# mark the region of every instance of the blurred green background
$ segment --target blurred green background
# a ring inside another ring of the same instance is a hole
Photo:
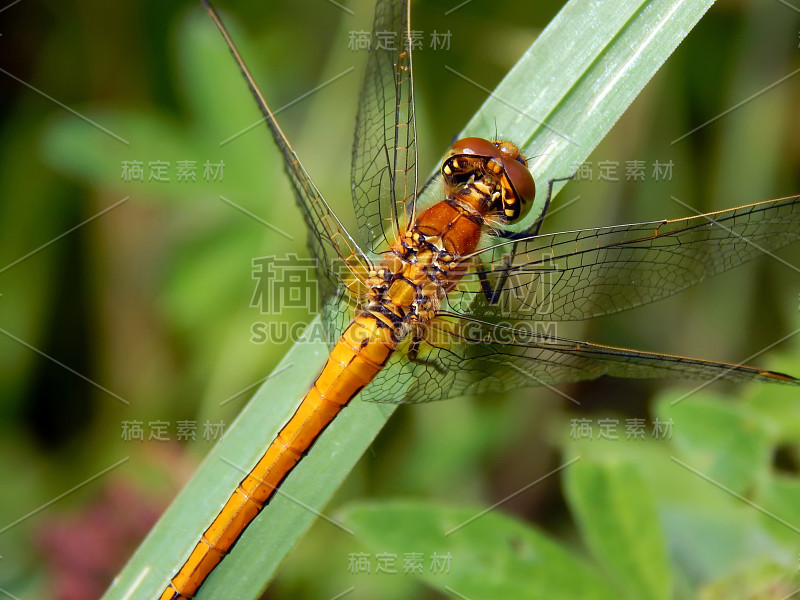
[[[204,424],[228,424],[290,344],[252,344],[250,329],[255,321],[309,321],[312,314],[264,315],[252,306],[251,260],[262,255],[305,254],[305,232],[281,163],[263,125],[221,144],[260,118],[218,34],[197,3],[21,2],[0,9],[0,588],[20,598],[96,598],[214,442]],[[800,528],[798,391],[767,385],[717,385],[687,398],[674,415],[668,403],[697,386],[685,383],[605,380],[563,387],[579,408],[550,390],[401,408],[334,501],[332,511],[358,498],[416,498],[489,507],[580,453],[583,463],[629,465],[649,489],[671,573],[666,597],[783,597],[797,568],[800,535],[676,465],[671,455]],[[800,192],[800,14],[780,2],[718,3],[677,51],[591,157],[592,180],[570,182],[555,205],[578,198],[546,221],[546,231],[693,214],[673,197],[703,212]],[[349,32],[371,29],[371,2],[347,3],[353,16],[329,2],[224,2],[218,6],[273,109],[326,199],[348,215],[349,156],[363,54],[348,49]],[[800,342],[794,336],[771,346],[800,327],[800,247],[783,250],[653,306],[585,323],[569,332],[597,342],[743,362],[800,375]],[[419,145],[423,173],[429,173],[453,137],[558,10],[561,3],[414,4],[414,28],[424,33],[425,49],[415,53]],[[319,522],[289,558],[269,598],[329,598],[355,583],[354,598],[442,598],[441,592],[403,575],[352,575],[347,554],[363,550]],[[583,558],[602,549],[579,477],[551,477],[502,505]],[[601,418],[619,421],[622,440],[597,442],[597,423]],[[642,418],[649,425],[646,441],[625,441],[625,419]],[[655,440],[650,433],[655,417],[675,420],[672,440]],[[590,419],[595,439],[578,441],[571,434],[576,419]],[[125,161],[143,161],[145,181],[124,181]],[[167,162],[169,182],[148,181],[148,163]],[[196,182],[178,181],[178,161],[197,161]],[[222,181],[204,181],[203,163],[225,163]],[[644,181],[626,181],[627,161],[643,161]],[[449,49],[429,47],[431,32],[450,32]],[[659,181],[651,174],[655,162],[672,163],[672,177]],[[738,107],[677,143],[672,141],[733,107]],[[355,65],[356,68],[298,102],[296,99]],[[143,439],[126,439],[126,430],[139,423]],[[195,423],[195,440],[181,434],[180,425]],[[485,89],[452,74],[445,64]]]

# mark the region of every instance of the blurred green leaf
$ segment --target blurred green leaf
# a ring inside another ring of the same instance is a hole
[[[735,571],[702,587],[696,600],[727,600],[733,598],[740,598],[756,600],[786,600],[796,596],[800,583],[800,577],[795,564],[781,564],[762,560],[747,563],[742,565]]]
[[[766,558],[787,558],[787,554],[764,529],[760,524],[760,512],[709,484],[707,505],[696,507],[685,504],[665,506],[662,510],[663,531],[668,532],[670,553],[675,568],[695,587],[707,581],[724,576],[757,559]],[[687,481],[697,477],[687,472]]]
[[[191,117],[187,122],[180,122],[170,115],[161,114],[149,106],[147,111],[119,110],[92,111],[90,117],[127,142],[123,143],[114,137],[102,134],[85,122],[70,116],[56,119],[41,140],[44,157],[52,167],[91,183],[129,195],[133,201],[180,206],[183,224],[202,224],[208,227],[217,224],[220,213],[230,222],[242,217],[219,202],[218,195],[223,195],[267,218],[276,214],[280,204],[264,202],[264,198],[278,192],[289,192],[277,152],[263,131],[243,133],[243,128],[259,121],[258,113],[247,88],[244,84],[216,30],[208,27],[208,17],[195,9],[182,21],[176,33],[179,68],[177,75],[178,90],[185,90],[183,101]],[[129,180],[122,176],[125,161],[141,161],[144,172],[144,181]],[[197,161],[195,180],[178,178],[178,161]],[[150,162],[168,161],[167,181],[151,179]],[[225,162],[221,178],[204,177],[205,161],[212,163]],[[264,88],[267,94],[274,82],[265,82]],[[257,62],[258,54],[250,50],[253,61]],[[222,143],[235,136],[236,143]],[[243,120],[242,115],[252,115],[252,120]],[[243,40],[243,50],[247,52],[248,44]],[[214,203],[199,202],[213,198]],[[263,158],[270,152],[270,161]],[[268,174],[281,175],[271,179]]]
[[[753,394],[748,404],[754,413],[758,414],[765,423],[773,444],[784,443],[795,443],[800,437],[800,404],[797,397],[797,390],[788,386],[758,386],[753,389]],[[772,364],[767,365],[768,368],[781,372],[795,374],[800,363],[800,346],[795,335],[793,352],[774,356]],[[800,318],[795,318],[793,326],[795,332],[800,328]]]
[[[663,395],[656,401],[652,418],[669,427],[659,439],[635,440],[582,440],[569,442],[569,455],[581,455],[581,462],[565,473],[567,497],[575,513],[584,538],[598,560],[618,575],[639,566],[663,574],[667,568],[675,593],[694,591],[705,582],[722,578],[753,561],[791,563],[797,537],[797,511],[790,507],[797,497],[795,480],[785,477],[775,479],[769,472],[769,447],[762,417],[736,399],[710,394],[695,394],[672,406],[671,402],[686,396],[673,391]],[[614,525],[614,504],[624,507],[626,500],[635,506],[620,509],[626,521],[657,519],[656,523],[644,528],[642,537],[628,541],[633,526]],[[642,547],[630,554],[630,547],[646,546],[649,539],[663,545],[660,551]],[[633,597],[651,597],[643,592],[633,592]],[[728,478],[741,493],[726,485]],[[651,556],[655,556],[655,566],[648,563]],[[581,469],[590,471],[581,477]]]
[[[771,452],[770,441],[763,419],[745,405],[731,401],[731,399],[705,392],[686,398],[684,394],[673,392],[662,395],[656,404],[655,411],[662,422],[672,422],[672,442],[681,457],[692,457],[691,467],[736,493],[744,494],[769,468]]]
[[[634,464],[618,461],[594,462],[582,460],[565,470],[564,477],[566,494],[582,535],[598,563],[602,564],[621,588],[627,590],[629,597],[640,599],[670,599],[672,592],[672,576],[654,497],[649,485]]]
[[[402,557],[405,553],[418,552],[424,557],[425,565],[417,575],[429,585],[454,598],[489,598],[500,599],[539,598],[566,598],[597,599],[616,598],[617,594],[598,574],[557,544],[525,524],[495,511],[431,505],[427,503],[394,501],[352,504],[342,511],[342,520],[354,530],[357,540],[372,549]],[[428,567],[433,554],[447,557],[448,570],[442,573]]]
[[[800,537],[800,481],[797,477],[776,473],[772,473],[762,481],[754,501],[763,509],[760,518],[764,528],[772,534],[775,538],[783,541],[791,555],[797,554],[798,541]]]

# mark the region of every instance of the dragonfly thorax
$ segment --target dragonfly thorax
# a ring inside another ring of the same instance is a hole
[[[426,235],[413,228],[398,240],[371,273],[366,283],[369,288],[367,310],[391,316],[395,324],[426,323],[432,319],[451,285],[453,274],[457,272],[460,264],[452,253],[439,246]]]

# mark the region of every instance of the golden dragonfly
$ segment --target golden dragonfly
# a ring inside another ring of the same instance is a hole
[[[161,600],[191,598],[338,413],[358,394],[362,400],[390,402],[425,402],[452,397],[613,376],[637,378],[673,377],[800,384],[794,377],[749,366],[593,344],[538,332],[527,323],[578,320],[618,312],[669,296],[708,277],[800,239],[800,197],[789,197],[687,218],[541,234],[540,229],[553,188],[550,181],[544,209],[523,233],[511,233],[505,226],[524,220],[532,207],[536,188],[524,154],[511,141],[467,138],[454,142],[441,166],[442,200],[428,207],[417,206],[418,190],[409,1],[378,0],[373,32],[394,32],[403,43],[370,51],[357,117],[352,166],[352,190],[358,230],[354,235],[345,228],[318,191],[274,117],[216,11],[206,0],[201,0],[232,53],[279,148],[308,228],[311,254],[318,259],[317,275],[323,292],[322,319],[331,343],[330,358],[295,412],[235,490],[161,594]]]

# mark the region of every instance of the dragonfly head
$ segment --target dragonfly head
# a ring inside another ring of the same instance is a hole
[[[516,223],[527,215],[533,203],[535,192],[535,185],[526,161],[515,145],[510,142],[499,140],[490,141],[482,138],[471,137],[458,140],[451,147],[442,165],[442,175],[448,185],[455,186],[462,186],[475,179],[482,179],[500,191],[497,204],[489,209],[500,213],[506,223]]]

